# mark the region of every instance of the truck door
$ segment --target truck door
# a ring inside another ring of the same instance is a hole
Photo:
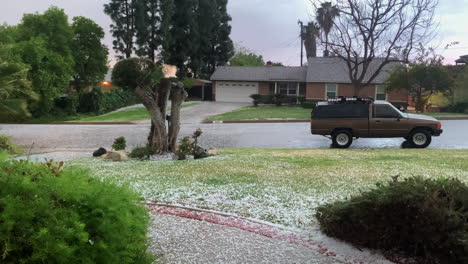
[[[372,108],[372,115],[370,119],[369,124],[370,133],[371,137],[402,137],[406,136],[407,132],[407,120],[403,117],[389,105],[383,104],[374,104]]]

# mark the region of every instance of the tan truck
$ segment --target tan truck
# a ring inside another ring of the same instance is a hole
[[[342,148],[348,148],[352,143],[354,138],[395,138],[402,137],[406,139],[402,147],[425,148],[430,145],[433,136],[440,136],[443,131],[441,123],[436,119],[428,116],[404,113],[399,110],[391,104],[385,101],[374,101],[370,99],[360,98],[340,98],[326,102],[320,102],[312,113],[311,124],[311,130],[312,134],[327,136],[331,136],[333,147]]]

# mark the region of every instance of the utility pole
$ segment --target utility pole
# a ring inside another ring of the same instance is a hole
[[[300,31],[301,47],[300,64],[302,68],[303,65],[303,58],[304,42],[304,29],[303,31],[304,27],[303,23],[300,19],[298,22],[298,24],[300,27]]]

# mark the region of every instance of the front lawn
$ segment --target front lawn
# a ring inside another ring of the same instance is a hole
[[[458,113],[453,113],[439,112],[437,113],[427,112],[422,114],[425,115],[431,116],[436,118],[441,117],[468,117],[468,114]]]
[[[113,112],[105,114],[98,116],[94,116],[82,118],[74,121],[77,122],[128,122],[145,120],[150,119],[150,117],[145,107],[138,107],[136,108],[132,108],[120,111]],[[194,106],[200,103],[187,103],[182,105],[182,108]]]
[[[311,109],[306,109],[301,107],[293,106],[261,106],[257,107],[249,106],[230,112],[214,116],[210,118],[210,120],[217,121],[235,121],[258,120],[282,120],[286,119],[299,120],[309,120],[311,116]]]
[[[72,162],[70,164],[89,168],[96,177],[121,185],[128,185],[143,196],[145,200],[216,210],[293,227],[306,229],[314,218],[315,209],[320,205],[330,201],[340,200],[370,188],[380,181],[386,181],[397,175],[404,177],[418,175],[434,178],[439,177],[457,177],[468,184],[468,150],[278,150],[256,149],[225,149],[220,151],[220,155],[203,160],[189,161],[171,161],[163,162],[135,161],[115,163],[99,159],[85,159]]]

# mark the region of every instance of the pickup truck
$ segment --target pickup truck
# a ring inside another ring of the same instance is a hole
[[[404,147],[421,148],[425,148],[430,145],[433,136],[440,136],[443,132],[441,123],[436,119],[428,116],[404,113],[399,110],[387,101],[379,101],[367,100],[359,98],[341,98],[319,103],[312,113],[311,124],[311,132],[316,135],[331,136],[333,147],[340,148],[348,148],[352,143],[354,138],[394,138],[401,137],[405,138]]]

